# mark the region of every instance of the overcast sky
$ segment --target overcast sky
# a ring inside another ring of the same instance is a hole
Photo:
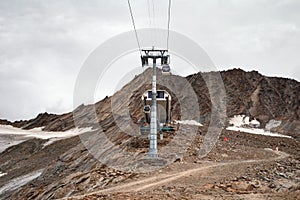
[[[74,85],[81,66],[90,53],[103,42],[113,36],[133,29],[126,0],[20,0],[0,0],[0,92],[1,96],[0,117],[12,120],[32,118],[41,112],[61,113],[72,110]],[[171,29],[188,36],[202,46],[220,70],[238,67],[248,71],[256,70],[265,75],[286,77],[300,80],[300,0],[172,0],[172,8]],[[149,27],[147,0],[131,0],[137,28],[145,28]],[[157,28],[166,28],[167,16],[167,0],[154,0],[155,24]],[[108,90],[101,93],[110,93]]]

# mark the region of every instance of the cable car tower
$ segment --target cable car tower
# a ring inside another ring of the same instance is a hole
[[[157,115],[157,105],[156,98],[157,94],[156,85],[156,69],[157,61],[159,60],[162,67],[162,74],[165,75],[170,74],[170,68],[169,64],[170,60],[170,57],[168,53],[169,45],[170,22],[171,12],[171,0],[168,1],[168,28],[166,45],[167,49],[155,49],[154,46],[150,49],[141,49],[141,46],[139,40],[131,5],[129,0],[127,0],[131,17],[132,22],[135,33],[135,35],[141,58],[142,66],[149,66],[149,60],[151,59],[153,64],[152,83],[152,96],[150,112],[151,117],[150,120],[150,141],[149,154],[148,154],[150,158],[158,158],[157,143],[157,133],[159,122]],[[154,12],[154,4],[152,0],[152,7],[153,11],[152,16],[155,17]],[[149,107],[145,107],[143,111],[149,113]],[[148,10],[149,14],[150,25],[151,27],[150,11],[150,7]],[[148,2],[148,8],[149,6],[149,0]],[[154,23],[154,18],[153,21]]]
[[[156,85],[156,66],[157,60],[160,60],[162,68],[162,73],[165,74],[169,74],[170,72],[169,59],[168,50],[162,50],[154,49],[154,46],[151,50],[147,50],[143,49],[142,52],[141,58],[142,64],[143,67],[149,65],[149,59],[152,59],[153,66],[152,75],[152,104],[151,108],[150,129],[150,142],[149,153],[149,157],[156,158],[158,158],[157,143],[157,132],[159,121],[157,117],[157,105],[156,98],[157,94]]]

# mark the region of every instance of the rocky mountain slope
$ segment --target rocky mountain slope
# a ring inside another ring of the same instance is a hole
[[[265,128],[266,123],[273,119],[282,121],[281,125],[275,131],[291,135],[296,136],[300,131],[300,85],[297,81],[290,79],[274,77],[267,77],[260,74],[256,71],[246,72],[240,69],[235,69],[221,72],[222,77],[226,91],[227,116],[231,117],[238,114],[243,114],[258,119],[262,128]],[[196,92],[200,102],[200,110],[204,111],[204,115],[210,112],[210,105],[206,102],[210,102],[208,92],[204,86],[205,82],[202,77],[203,73],[198,73],[187,77],[188,80],[192,85]]]
[[[232,69],[234,70],[222,71],[220,72],[226,92],[226,106],[227,117],[243,114],[250,117],[258,119],[263,129],[268,121],[273,119],[282,121],[281,126],[277,127],[276,131],[295,136],[294,132],[299,132],[300,118],[300,83],[292,79],[273,77],[267,77],[260,74],[256,71],[246,72],[240,69]],[[63,131],[68,130],[74,127],[73,114],[69,113],[58,115],[44,113],[39,115],[34,119],[22,121],[10,122],[6,120],[0,120],[0,124],[6,124],[27,129],[44,126],[46,131]],[[143,74],[136,76],[134,80],[124,86],[120,92],[124,95],[125,91],[131,93],[130,100],[126,102],[130,108],[130,114],[136,124],[143,116],[142,110],[143,102],[139,100],[143,92],[151,88],[151,69],[147,69]],[[209,77],[218,72],[214,72],[202,73],[201,72],[188,76],[186,79],[197,95],[201,115],[200,122],[208,124],[210,120],[211,108],[211,103],[210,94],[205,81],[204,77]],[[78,123],[85,125],[91,125],[87,119],[92,118],[92,110],[96,107],[98,122],[103,118],[103,112],[109,113],[109,108],[103,109],[104,105],[112,104],[112,98],[115,102],[123,99],[116,96],[106,98],[93,105],[82,105],[75,110],[75,113],[81,113],[86,117],[81,117],[83,121]],[[186,82],[181,79],[177,76],[163,77],[158,70],[158,88],[167,90],[174,97],[172,100],[172,119],[177,120],[180,118],[179,113],[180,106],[175,93],[169,89],[174,89],[182,91],[182,88],[167,88],[166,86],[172,87],[172,82],[182,82],[182,87],[185,87]],[[215,87],[220,83],[216,83]]]
[[[258,120],[263,129],[271,120],[280,121],[280,125],[270,128],[294,138],[282,138],[236,133],[224,129],[216,146],[205,159],[200,159],[197,152],[201,147],[211,120],[212,111],[211,94],[205,80],[217,72],[199,73],[184,78],[179,76],[164,76],[158,71],[158,88],[167,90],[173,97],[172,102],[172,120],[191,118],[202,123],[204,127],[184,126],[185,134],[180,128],[178,132],[166,134],[164,140],[159,142],[160,153],[177,136],[193,133],[190,140],[179,140],[174,146],[180,146],[182,142],[190,144],[177,159],[170,159],[170,168],[166,167],[159,171],[137,174],[135,170],[119,171],[110,166],[131,166],[131,162],[147,153],[148,140],[139,136],[139,126],[143,120],[143,103],[141,99],[142,93],[151,88],[150,68],[142,74],[137,76],[114,95],[106,98],[93,105],[81,105],[74,112],[61,115],[55,115],[46,113],[38,115],[34,120],[12,122],[1,120],[0,124],[9,125],[26,129],[41,127],[48,131],[59,131],[70,130],[76,126],[83,127],[94,127],[92,131],[79,136],[57,141],[45,146],[48,140],[30,139],[20,144],[10,147],[0,154],[0,172],[4,172],[8,175],[0,177],[0,199],[54,199],[66,197],[71,199],[75,196],[89,194],[78,199],[114,199],[119,197],[145,199],[151,199],[151,194],[147,190],[134,196],[137,191],[125,190],[96,194],[94,192],[120,186],[124,183],[134,185],[134,181],[144,181],[151,176],[157,176],[161,173],[174,173],[189,168],[194,179],[187,180],[177,174],[181,184],[176,184],[177,179],[167,180],[171,184],[163,188],[158,184],[156,190],[157,198],[177,198],[180,193],[191,195],[189,199],[198,198],[197,194],[216,195],[233,195],[251,193],[268,193],[273,194],[279,191],[278,200],[287,193],[294,193],[300,190],[299,132],[300,102],[300,83],[294,80],[270,77],[266,77],[256,72],[248,72],[238,69],[220,72],[226,92],[226,97],[221,101],[226,101],[226,112],[228,117],[242,114]],[[23,186],[12,190],[7,189],[11,181],[29,175],[38,177]],[[190,109],[183,107],[196,100],[201,116],[197,116],[193,109],[188,110],[189,116],[183,116],[182,109]],[[241,169],[229,175],[231,168],[242,162]],[[202,173],[208,173],[210,177],[206,179],[197,174],[196,167]],[[286,153],[279,154],[264,148],[277,148]],[[212,172],[201,171],[207,164],[211,166]],[[100,157],[109,158],[104,164],[99,161]],[[131,153],[125,162],[123,152]],[[190,87],[195,93],[194,97],[190,92],[186,87]],[[106,149],[94,155],[93,150]],[[106,138],[102,137],[99,130],[99,125]],[[155,186],[154,182],[149,181],[150,188]],[[225,120],[221,126],[226,126],[229,121]],[[194,191],[185,191],[190,187]],[[212,81],[218,89],[217,82]],[[268,170],[271,165],[273,170]],[[144,166],[136,166],[137,169]],[[286,182],[290,185],[285,187]]]

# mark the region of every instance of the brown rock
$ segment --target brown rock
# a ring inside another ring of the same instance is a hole
[[[236,182],[232,183],[232,188],[236,190],[247,191],[249,184],[248,184],[245,182]]]

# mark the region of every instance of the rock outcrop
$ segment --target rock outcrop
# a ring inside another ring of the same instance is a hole
[[[136,158],[146,152],[148,147],[147,141],[139,136],[139,127],[143,120],[143,102],[140,97],[146,90],[151,88],[151,69],[147,69],[144,73],[137,76],[114,95],[106,98],[93,105],[81,105],[72,112],[61,115],[44,113],[31,120],[12,122],[1,120],[0,124],[9,125],[26,129],[42,127],[47,131],[63,131],[78,127],[93,127],[92,131],[75,137],[55,142],[48,146],[43,146],[47,141],[35,139],[30,140],[12,147],[0,154],[0,170],[9,174],[0,178],[3,183],[20,176],[29,173],[33,170],[43,170],[42,175],[15,191],[11,191],[5,194],[5,198],[16,199],[53,199],[73,196],[95,191],[102,189],[126,180],[136,175],[131,172],[121,172],[108,166],[121,166],[126,167],[131,161],[131,157]],[[226,101],[226,110],[228,118],[237,115],[245,115],[259,120],[262,128],[271,120],[276,120],[281,122],[279,126],[274,127],[275,130],[297,138],[299,131],[300,109],[300,83],[295,80],[271,77],[266,77],[254,71],[248,72],[238,69],[220,72],[226,95],[221,101]],[[209,91],[206,80],[219,72],[199,73],[185,77],[172,75],[164,78],[158,70],[158,88],[166,90],[173,96],[172,101],[171,115],[172,120],[187,118],[194,119],[202,123],[204,127],[192,130],[191,126],[184,128],[186,136],[191,131],[196,135],[192,144],[188,146],[187,154],[176,160],[182,162],[198,163],[197,152],[200,148],[212,116],[212,109],[221,109],[212,107],[212,94],[217,95],[220,90],[220,83],[211,77],[210,83],[215,91]],[[272,154],[260,153],[262,149],[268,147],[284,149],[288,153],[299,157],[299,145],[297,140],[277,138],[270,139],[266,136],[234,134],[224,129],[222,137],[230,138],[226,141],[220,140],[216,148],[208,156],[209,161],[226,161],[233,159],[268,157]],[[267,183],[274,183],[274,188],[282,187],[275,183],[284,174],[290,181],[289,176],[298,175],[298,171],[293,171],[289,174],[290,167],[286,171],[281,168],[293,164],[299,171],[299,163],[292,160],[281,162],[278,169],[274,165],[266,165],[252,173],[251,180],[245,180],[241,177],[207,186],[213,188],[236,193],[247,193],[255,191],[262,191],[262,182],[268,189],[272,188]],[[177,133],[168,134],[165,141],[159,143],[159,147],[166,146]],[[276,168],[265,174],[262,170],[269,166]],[[198,105],[201,115],[198,119],[194,110]],[[125,151],[131,153],[128,157],[121,155]],[[292,179],[294,185],[290,189],[297,187],[296,179]],[[100,157],[110,158],[101,163]],[[94,155],[93,149],[97,152],[100,148],[104,150]],[[259,175],[272,180],[273,181],[265,181]],[[183,192],[190,193],[186,188],[181,188]],[[189,107],[189,102],[198,102]],[[184,116],[182,110],[191,115]],[[21,168],[24,166],[31,166],[31,168]],[[195,95],[190,93],[191,88]],[[23,151],[24,156],[18,152]],[[183,143],[188,141],[178,140]],[[278,174],[273,177],[274,172]]]
[[[235,69],[231,70],[219,72],[222,79],[226,94],[226,111],[228,117],[242,114],[259,120],[263,129],[271,119],[282,120],[282,124],[277,130],[287,134],[293,131],[292,128],[299,125],[300,115],[300,83],[292,79],[263,76],[256,71],[246,72],[240,69]],[[129,108],[131,117],[135,123],[139,123],[144,116],[142,112],[143,104],[141,100],[142,93],[151,88],[151,69],[147,69],[144,73],[137,76],[113,96],[104,99],[93,105],[81,105],[72,113],[68,113],[61,115],[55,115],[46,113],[38,115],[35,119],[24,121],[17,121],[13,123],[3,120],[0,123],[4,124],[8,124],[26,129],[44,126],[44,130],[51,131],[63,131],[74,128],[73,114],[77,112],[76,121],[83,126],[92,126],[100,121],[108,115],[111,109],[109,106],[113,106],[119,113],[118,107],[125,103]],[[205,81],[210,77],[217,72],[199,73],[187,76],[186,79],[173,75],[167,77],[161,76],[161,73],[158,69],[158,88],[166,90],[174,97],[172,100],[172,119],[176,120],[180,118],[180,96],[178,97],[174,90],[182,92],[186,89],[186,83],[190,84],[197,96],[201,115],[198,121],[208,124],[211,119],[211,94]],[[219,82],[213,82],[211,87],[218,87]],[[96,110],[96,114],[98,119],[93,121],[94,115],[93,110]],[[122,99],[121,94],[129,96]]]

